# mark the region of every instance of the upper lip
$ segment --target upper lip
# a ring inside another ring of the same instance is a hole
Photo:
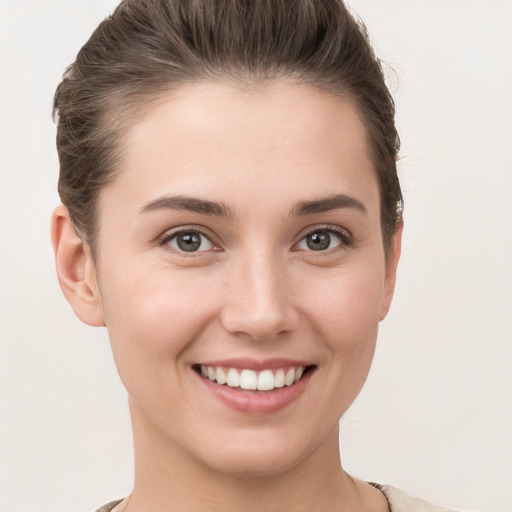
[[[306,367],[314,364],[309,361],[299,360],[287,358],[274,358],[261,360],[248,358],[232,358],[230,359],[221,359],[204,361],[199,363],[204,366],[217,367],[223,367],[239,369],[247,369],[257,371],[261,371],[267,369],[278,369],[286,367]]]

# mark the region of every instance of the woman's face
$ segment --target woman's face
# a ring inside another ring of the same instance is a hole
[[[379,321],[385,316],[392,296],[398,251],[394,246],[386,264],[381,235],[378,186],[360,118],[352,106],[308,87],[277,83],[242,91],[225,84],[188,85],[169,95],[129,128],[123,148],[122,172],[113,184],[101,192],[99,241],[96,268],[103,317],[108,329],[118,370],[129,394],[135,437],[163,450],[169,448],[220,472],[251,473],[281,471],[308,459],[313,453],[337,440],[337,423],[361,389],[370,368]]]

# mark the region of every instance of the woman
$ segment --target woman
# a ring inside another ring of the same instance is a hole
[[[394,105],[363,29],[337,0],[302,2],[279,0],[244,1],[124,0],[110,19],[103,21],[68,70],[55,95],[60,165],[59,191],[63,205],[54,210],[52,234],[60,285],[78,317],[88,325],[107,326],[119,374],[128,392],[135,447],[135,484],[131,495],[100,510],[120,512],[187,510],[354,510],[439,510],[389,487],[360,481],[345,473],[339,459],[338,422],[362,388],[372,362],[379,322],[387,315],[393,294],[402,234],[402,198],[395,167],[399,143],[394,123]]]

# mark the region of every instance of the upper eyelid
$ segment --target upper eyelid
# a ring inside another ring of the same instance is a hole
[[[315,232],[320,231],[325,231],[333,233],[351,240],[353,236],[351,232],[345,228],[337,225],[329,224],[318,224],[320,225],[315,225],[304,228],[298,233],[296,237],[297,241],[301,240],[306,236]]]
[[[209,239],[212,243],[216,244],[218,243],[214,240],[219,238],[211,233],[208,229],[201,226],[193,225],[189,226],[181,226],[173,228],[168,228],[157,237],[156,240],[158,243],[163,244],[181,233],[194,232],[198,233],[203,236]]]

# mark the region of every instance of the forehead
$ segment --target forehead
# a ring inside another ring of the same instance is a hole
[[[246,200],[276,196],[284,202],[289,191],[299,195],[325,195],[333,192],[376,195],[377,184],[367,145],[366,131],[357,110],[349,103],[309,86],[276,82],[243,89],[220,83],[206,83],[183,86],[160,97],[142,117],[129,125],[123,138],[121,171],[112,188],[137,202],[151,200],[155,194],[165,191],[174,194],[214,195],[221,201],[224,194],[229,202],[238,200],[242,206]],[[348,190],[329,190],[342,187]]]

